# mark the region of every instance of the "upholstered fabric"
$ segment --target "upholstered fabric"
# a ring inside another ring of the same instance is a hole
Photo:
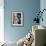
[[[17,46],[23,46],[24,41],[25,37],[23,38],[22,38],[17,42]]]
[[[35,46],[44,46],[44,30],[43,29],[39,29],[35,31]]]
[[[46,43],[46,28],[43,27],[39,25],[36,25],[32,26],[32,33],[34,36],[34,41],[32,45],[33,46],[44,46]]]
[[[33,42],[33,36],[30,31],[25,37],[21,39],[17,42],[17,46],[31,46],[31,45]]]
[[[2,44],[2,46],[17,46],[16,42],[11,41],[7,41],[7,42]]]

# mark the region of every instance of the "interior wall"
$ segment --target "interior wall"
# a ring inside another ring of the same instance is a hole
[[[8,41],[17,41],[21,38],[23,38],[30,30],[31,32],[32,26],[32,25],[34,22],[33,21],[34,17],[38,16],[36,15],[36,11],[37,13],[40,9],[40,0],[4,0],[4,6],[5,4],[4,11],[4,39]],[[24,26],[22,27],[15,27],[17,26],[13,27],[11,24],[11,21],[12,11],[23,11],[24,13]]]
[[[40,21],[40,25],[45,26],[46,28],[46,19],[45,21],[46,17],[46,10],[43,12],[42,18],[43,16],[43,21],[44,22]],[[41,10],[46,9],[46,4],[46,0],[41,0],[40,3],[40,10],[43,11]]]
[[[42,18],[43,16],[43,21],[44,22],[40,21],[40,25],[44,26],[45,28],[46,26],[46,10],[43,12]],[[46,0],[40,0],[40,10],[43,11],[41,10],[46,9],[46,4]],[[46,33],[45,35],[45,45],[46,43]]]

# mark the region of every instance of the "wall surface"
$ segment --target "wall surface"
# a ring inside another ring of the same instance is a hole
[[[40,0],[4,0],[5,4],[4,2],[5,7],[3,8],[5,8],[4,11],[4,30],[5,34],[4,32],[5,38],[5,40],[10,41],[17,41],[21,38],[25,36],[30,30],[31,32],[32,26],[32,22],[35,16],[36,17],[38,15],[34,14],[39,11],[40,7]],[[13,27],[11,24],[11,19],[12,13],[11,15],[12,11],[23,11],[24,13],[24,27]]]
[[[44,22],[40,21],[40,25],[45,26],[46,28],[46,10],[43,12],[42,18],[43,16],[43,21]],[[40,0],[40,10],[43,11],[41,10],[46,9],[46,4],[46,0]],[[45,35],[45,44],[46,42],[46,33]]]
[[[40,25],[41,25],[46,27],[46,10],[44,10],[42,17],[43,17],[43,23],[41,20]],[[40,8],[42,12],[43,9],[46,9],[46,0],[41,0],[40,3]]]

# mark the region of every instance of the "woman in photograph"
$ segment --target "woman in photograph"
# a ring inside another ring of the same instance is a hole
[[[15,13],[17,14],[13,14],[13,24],[21,24],[21,13]]]
[[[21,24],[21,13],[17,13],[18,22],[16,23]]]

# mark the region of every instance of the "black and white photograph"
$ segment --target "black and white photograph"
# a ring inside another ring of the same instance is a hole
[[[15,26],[23,26],[23,12],[12,12],[12,25]]]

